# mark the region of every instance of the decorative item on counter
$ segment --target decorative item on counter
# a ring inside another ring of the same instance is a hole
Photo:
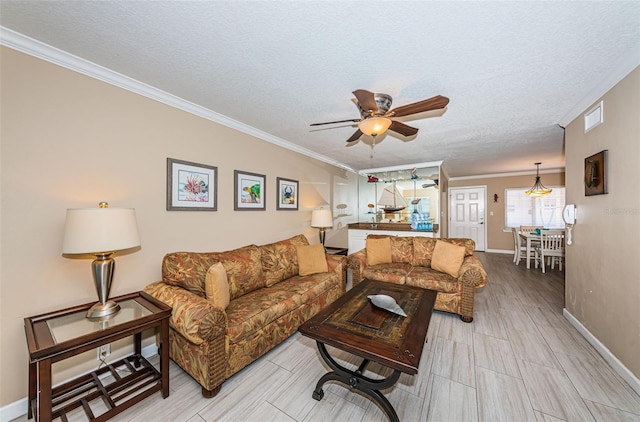
[[[433,229],[432,224],[429,220],[429,213],[412,213],[411,229],[415,230],[419,230],[428,231]]]
[[[396,303],[395,299],[387,295],[379,295],[371,295],[367,296],[371,301],[373,305],[379,308],[384,309],[395,314],[405,317],[407,316],[403,309]]]

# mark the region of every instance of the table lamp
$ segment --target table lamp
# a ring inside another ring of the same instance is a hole
[[[311,226],[315,228],[319,228],[319,237],[322,244],[324,247],[325,239],[325,228],[333,227],[333,220],[332,211],[320,208],[322,209],[314,210],[312,211],[311,220]]]
[[[117,313],[121,307],[116,303],[108,300],[116,262],[110,256],[115,252],[140,246],[139,238],[134,209],[109,208],[107,202],[101,202],[98,208],[68,209],[64,229],[63,254],[71,254],[92,255],[96,257],[91,266],[99,302],[92,306],[86,314],[87,318],[98,318],[107,316]]]

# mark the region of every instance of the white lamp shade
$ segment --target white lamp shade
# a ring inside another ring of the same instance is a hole
[[[331,210],[320,209],[318,210],[313,210],[311,217],[311,227],[320,228],[333,227],[333,218]]]
[[[358,127],[361,132],[366,135],[371,136],[376,136],[381,134],[385,132],[389,128],[392,123],[390,119],[382,117],[372,117],[363,120],[358,123]]]
[[[114,208],[89,208],[85,209],[68,209],[66,219],[64,231],[63,254],[96,254],[112,252],[136,247],[140,245],[139,237],[134,209]]]

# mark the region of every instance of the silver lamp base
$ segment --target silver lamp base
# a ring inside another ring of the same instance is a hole
[[[104,303],[99,302],[93,305],[87,312],[86,317],[92,319],[96,319],[101,318],[112,315],[116,313],[120,310],[120,305],[113,301],[108,301]]]
[[[108,300],[115,267],[115,261],[111,258],[112,252],[106,253],[96,254],[96,258],[92,263],[92,272],[99,301],[88,310],[86,317],[92,319],[103,318],[117,313],[120,309],[120,305],[113,301]]]

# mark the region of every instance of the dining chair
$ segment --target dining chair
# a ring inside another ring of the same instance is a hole
[[[546,272],[546,261],[548,258],[550,267],[552,270],[556,261],[558,262],[560,271],[562,271],[562,267],[565,254],[565,239],[564,230],[545,230],[541,232],[541,237],[540,244],[535,249],[535,258],[536,268],[540,262],[542,273]]]
[[[514,254],[513,261],[517,266],[521,260],[527,258],[526,253],[527,249],[526,244],[519,234],[519,230],[516,228],[512,228],[512,232],[514,240]],[[530,258],[534,258],[534,250],[531,250],[531,254]]]

